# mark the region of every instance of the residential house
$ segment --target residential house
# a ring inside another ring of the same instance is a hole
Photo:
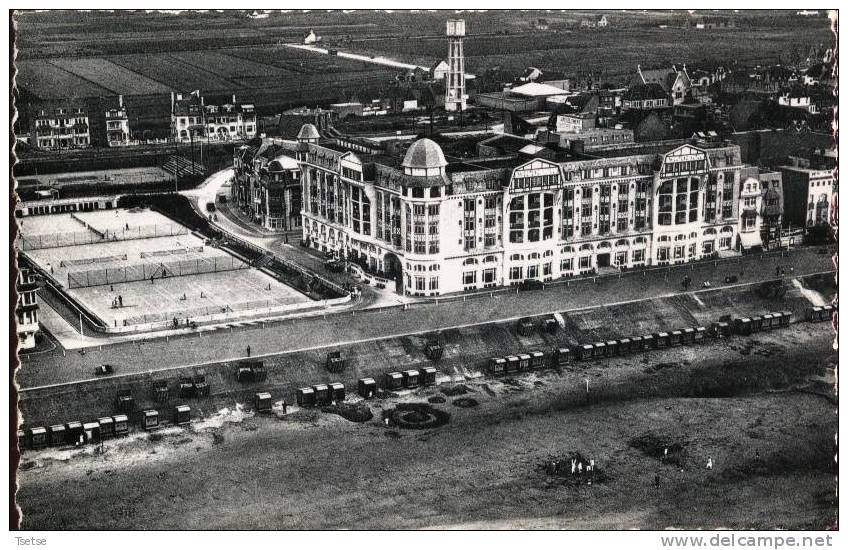
[[[31,128],[30,145],[39,149],[58,150],[90,147],[91,141],[89,118],[87,111],[84,107],[73,102],[64,102],[50,105],[44,104],[33,109],[30,116]]]
[[[299,229],[301,221],[301,194],[300,169],[295,157],[295,148],[264,140],[260,147],[243,146],[235,150],[233,162],[234,172],[233,184],[231,188],[231,202],[254,223],[265,229],[273,231],[287,231]],[[310,135],[318,136],[317,129],[307,124],[301,134],[304,139]]]
[[[811,101],[811,96],[800,89],[794,89],[783,92],[778,98],[778,104],[780,105],[803,110],[815,115],[818,112],[817,105]]]
[[[669,96],[660,84],[653,82],[644,84],[637,84],[629,87],[626,92],[622,95],[622,110],[648,110],[669,107]]]
[[[126,109],[123,103],[123,96],[119,94],[117,107],[106,109],[105,114],[106,135],[108,145],[112,147],[129,145],[131,136],[130,131],[129,120]]]
[[[687,98],[692,87],[692,83],[684,64],[681,69],[673,66],[669,69],[664,68],[656,69],[642,69],[641,65],[637,65],[637,73],[639,78],[643,84],[658,84],[671,97],[673,105],[683,103]]]
[[[235,94],[232,95],[231,100],[220,104],[214,103],[207,104],[198,89],[190,94],[172,93],[171,135],[173,140],[185,142],[197,139],[225,141],[253,139],[257,132],[257,123],[256,114],[253,104],[237,104]]]
[[[431,80],[444,81],[447,73],[448,73],[450,68],[448,64],[445,60],[441,59],[436,62],[430,69],[430,76]]]
[[[772,242],[778,242],[782,232],[784,202],[782,182],[782,175],[780,171],[762,170],[758,173],[762,195],[762,205],[761,216],[762,220],[761,231],[762,240],[766,248]]]
[[[323,39],[315,33],[313,29],[311,29],[303,39],[303,44],[308,45],[312,45],[316,44]]]
[[[544,31],[549,30],[550,26],[547,20],[548,19],[540,18],[535,21],[531,22],[531,28]]]

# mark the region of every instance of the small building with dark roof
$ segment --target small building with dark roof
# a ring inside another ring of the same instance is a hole
[[[637,84],[630,86],[622,96],[622,109],[627,110],[631,109],[640,110],[660,109],[669,107],[669,101],[667,93],[660,84],[653,82],[646,84]]]

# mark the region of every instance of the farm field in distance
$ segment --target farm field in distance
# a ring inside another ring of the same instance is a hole
[[[748,34],[740,34],[737,29],[717,30],[638,28],[597,30],[593,29],[558,32],[542,32],[517,36],[475,36],[471,25],[464,49],[467,70],[478,75],[495,67],[519,73],[531,65],[544,70],[561,72],[568,76],[592,73],[594,77],[616,85],[625,85],[635,74],[638,63],[644,68],[677,63],[694,63],[704,59],[708,50],[710,57],[723,61],[732,60],[743,65],[773,63],[789,46],[797,41],[797,35],[782,29],[752,29]],[[444,55],[444,38],[440,36],[424,39],[410,40],[402,37],[380,40],[354,40],[348,48],[358,53],[395,57],[408,62],[428,66],[434,59]],[[810,29],[810,45],[832,41],[829,29]]]
[[[108,12],[54,25],[47,14],[29,14],[18,18],[20,50],[18,85],[27,99],[87,98],[107,95],[146,96],[199,89],[206,93],[237,94],[238,101],[253,102],[261,114],[272,114],[286,107],[367,97],[386,88],[396,72],[386,67],[286,48],[284,43],[298,43],[310,28],[323,37],[325,47],[429,66],[447,55],[442,13],[408,13],[401,24],[379,12],[336,14],[344,23],[326,26],[317,14],[278,13],[259,21],[247,20],[239,11],[220,14],[196,14],[122,19],[121,30],[110,27]],[[643,66],[701,61],[708,50],[712,58],[749,65],[776,61],[781,53],[798,43],[798,35],[785,17],[757,14],[741,18],[738,25],[747,31],[690,29],[678,27],[659,28],[659,23],[670,23],[668,13],[610,14],[612,27],[604,30],[565,27],[590,12],[572,11],[559,13],[531,12],[480,15],[467,13],[468,29],[465,48],[467,70],[478,75],[493,67],[519,74],[529,65],[572,78],[585,75],[621,86],[634,75],[637,63]],[[805,48],[832,40],[828,20],[804,21],[807,27]],[[532,30],[529,23],[539,17],[547,17],[552,30]]]

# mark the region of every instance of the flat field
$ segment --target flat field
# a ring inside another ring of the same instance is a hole
[[[111,95],[111,91],[52,64],[48,60],[38,59],[15,61],[18,72],[16,76],[16,84],[18,88],[25,89],[41,99],[76,98],[94,97]]]
[[[173,56],[190,65],[212,71],[225,78],[248,76],[258,76],[285,75],[286,71],[277,67],[254,62],[247,59],[238,59],[217,51],[192,51],[188,52],[177,52]]]
[[[475,36],[471,28],[465,42],[466,70],[479,75],[488,69],[499,67],[504,70],[519,73],[529,66],[562,73],[570,77],[592,73],[594,78],[620,85],[626,84],[636,73],[636,66],[649,67],[687,63],[691,65],[708,57],[732,65],[736,63],[744,66],[776,62],[795,43],[832,43],[832,35],[826,26],[816,29],[809,29],[803,37],[793,30],[766,28],[712,30],[649,27],[571,30],[525,33],[518,36]],[[435,37],[413,40],[396,37],[379,40],[353,39],[348,48],[353,52],[387,56],[427,66],[434,60],[446,56],[447,48],[444,38]]]
[[[50,61],[54,65],[61,69],[69,71],[86,80],[96,82],[101,86],[111,91],[115,94],[121,94],[129,96],[161,93],[165,94],[170,92],[170,87],[101,58],[60,58]]]
[[[447,55],[443,13],[274,13],[266,20],[248,20],[240,11],[220,14],[188,14],[181,16],[126,14],[29,14],[19,17],[19,86],[36,98],[95,97],[106,94],[145,95],[197,89],[238,94],[244,101],[253,101],[261,111],[274,112],[283,106],[342,100],[380,92],[396,72],[373,65],[286,49],[282,44],[299,42],[311,28],[323,38],[323,46],[356,53],[384,56],[404,62],[430,66]],[[465,41],[466,70],[479,75],[496,68],[519,75],[528,65],[572,78],[585,78],[590,72],[595,80],[621,85],[631,80],[639,63],[644,67],[697,62],[708,57],[731,66],[776,62],[790,50],[809,51],[811,46],[833,42],[827,17],[799,18],[788,12],[756,12],[715,14],[734,18],[736,29],[713,30],[684,28],[685,12],[608,13],[612,27],[605,29],[579,29],[580,19],[597,17],[600,11],[580,10],[566,12],[495,12],[465,15],[468,34]],[[547,18],[551,30],[536,30],[530,25],[539,18]]]
[[[214,72],[193,66],[169,54],[126,54],[128,55],[110,56],[109,60],[130,70],[149,77],[172,87],[176,90],[189,90],[200,89],[205,91],[228,90],[234,87],[234,82],[220,76]]]

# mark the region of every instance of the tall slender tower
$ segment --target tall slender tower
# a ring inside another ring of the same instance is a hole
[[[449,45],[448,63],[449,67],[445,82],[446,86],[445,107],[446,111],[461,111],[466,109],[466,94],[463,43],[465,32],[465,20],[447,20],[447,34]]]

